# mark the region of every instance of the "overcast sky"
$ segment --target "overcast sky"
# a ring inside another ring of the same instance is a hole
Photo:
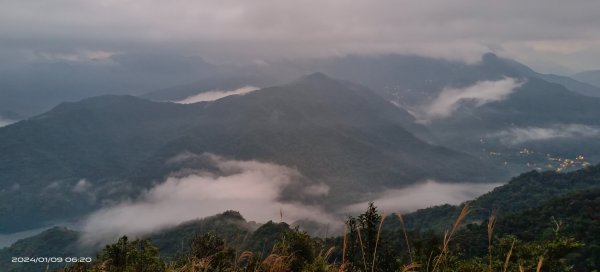
[[[5,66],[21,62],[99,59],[118,53],[145,52],[202,56],[210,61],[238,63],[312,57],[334,56],[352,53],[408,53],[473,61],[479,58],[480,54],[491,51],[522,61],[542,71],[565,72],[600,68],[600,0],[508,0],[496,1],[464,0],[448,1],[384,0],[380,1],[348,0],[309,0],[293,1],[271,0],[175,0],[171,1],[157,0],[0,0],[0,62]]]

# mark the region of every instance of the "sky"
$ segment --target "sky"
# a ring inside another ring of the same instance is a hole
[[[600,69],[596,60],[600,57],[600,2],[595,0],[540,0],[518,1],[514,0],[492,1],[468,0],[446,1],[383,0],[377,1],[345,0],[320,1],[316,0],[291,1],[271,0],[176,0],[172,1],[152,0],[58,0],[51,1],[15,0],[0,0],[0,70],[24,63],[67,60],[72,61],[102,60],[114,55],[141,52],[199,56],[216,63],[267,63],[274,60],[327,57],[351,54],[391,53],[413,54],[471,61],[478,60],[482,53],[492,52],[521,61],[540,71],[566,74],[592,69]]]

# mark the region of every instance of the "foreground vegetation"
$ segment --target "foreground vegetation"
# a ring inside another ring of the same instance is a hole
[[[452,227],[441,236],[408,231],[404,228],[393,230],[384,229],[386,216],[380,214],[372,203],[364,214],[347,219],[345,236],[325,239],[314,238],[296,228],[290,228],[284,223],[275,224],[287,228],[268,251],[253,251],[232,247],[216,233],[208,233],[194,237],[187,246],[186,254],[180,254],[171,260],[162,257],[157,247],[153,246],[150,240],[137,240],[131,241],[126,237],[120,238],[118,242],[107,246],[99,253],[97,259],[91,264],[81,263],[59,270],[63,272],[103,271],[168,272],[209,271],[303,271],[307,272],[346,271],[491,271],[571,271],[576,268],[568,262],[570,254],[584,245],[574,239],[561,234],[558,227],[552,230],[552,235],[537,240],[525,241],[514,235],[495,234],[496,220],[494,214],[481,226],[485,226],[484,240],[487,245],[479,253],[463,247],[474,242],[464,238],[466,233],[473,237],[478,237],[477,228],[461,228],[464,219],[469,212],[469,205],[465,205]]]

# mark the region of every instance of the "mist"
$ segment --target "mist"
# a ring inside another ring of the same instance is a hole
[[[121,235],[141,235],[176,225],[185,221],[214,215],[227,210],[238,210],[246,219],[261,222],[272,220],[279,222],[282,210],[284,221],[289,222],[305,219],[317,222],[335,224],[335,218],[319,207],[298,203],[288,202],[281,200],[281,194],[285,188],[299,182],[302,177],[298,171],[287,167],[265,162],[228,160],[215,155],[205,154],[203,155],[217,169],[216,173],[199,171],[180,177],[170,177],[163,182],[144,192],[138,199],[126,201],[100,210],[90,215],[85,221],[82,228],[85,234],[81,241],[85,244],[97,244],[114,239]],[[325,194],[329,191],[317,186],[305,193],[309,195]]]
[[[38,234],[48,229],[48,227],[44,227],[40,228],[35,229],[22,231],[14,233],[6,234],[0,234],[0,249],[7,247],[19,240],[33,236]]]
[[[575,139],[596,138],[600,138],[600,127],[584,125],[582,124],[557,124],[547,127],[519,127],[507,129],[490,135],[490,137],[499,139],[502,143],[510,145],[515,145],[534,141],[538,141],[560,139]]]
[[[372,200],[381,212],[388,213],[393,213],[397,212],[408,213],[420,209],[443,204],[451,204],[456,205],[468,200],[471,200],[485,193],[490,191],[494,188],[502,185],[502,183],[444,183],[433,180],[425,180],[427,181],[402,189],[392,189],[384,191]],[[363,202],[350,205],[345,209],[349,212],[354,213],[364,212],[365,207],[367,207],[368,202]]]
[[[470,102],[474,107],[479,107],[489,103],[506,99],[512,92],[524,83],[508,77],[501,80],[495,81],[482,81],[478,82],[473,85],[463,88],[444,88],[434,100],[430,103],[421,107],[421,111],[418,115],[423,122],[427,122],[436,119],[442,119],[450,116],[466,102]]]
[[[194,103],[210,101],[214,101],[228,96],[237,95],[244,95],[259,89],[258,87],[250,86],[246,86],[233,90],[213,90],[196,94],[179,101],[175,101],[175,103],[184,104],[190,104]]]
[[[7,126],[16,122],[17,122],[17,121],[4,118],[1,115],[0,118],[0,128],[3,127]]]

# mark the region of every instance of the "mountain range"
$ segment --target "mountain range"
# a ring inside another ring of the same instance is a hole
[[[398,188],[426,179],[434,179],[449,182],[481,182],[502,179],[503,171],[476,157],[421,140],[414,134],[427,134],[427,129],[416,123],[413,116],[362,86],[333,79],[317,72],[285,85],[266,88],[241,96],[231,96],[215,101],[185,105],[166,102],[154,102],[131,96],[103,96],[72,103],[64,103],[46,113],[0,129],[0,180],[2,185],[0,209],[2,232],[8,232],[36,226],[43,222],[70,219],[124,198],[137,196],[141,190],[161,182],[171,174],[185,168],[207,169],[207,164],[177,165],[166,163],[177,155],[210,153],[237,160],[256,160],[295,168],[311,183],[325,184],[335,193],[319,201],[335,206],[359,199],[367,192],[375,192],[389,188]]]
[[[178,187],[188,179],[221,181],[249,173],[267,180],[268,187],[258,187],[256,183],[246,183],[247,188],[205,186],[217,198],[243,191],[257,191],[274,199],[266,205],[298,205],[321,212],[344,217],[348,206],[377,199],[389,191],[405,189],[431,180],[448,184],[495,183],[517,176],[504,185],[475,199],[472,203],[476,209],[467,222],[480,226],[493,209],[501,216],[523,217],[537,208],[544,210],[542,221],[552,214],[551,209],[560,203],[573,202],[580,206],[596,199],[598,184],[598,165],[600,158],[600,90],[593,81],[593,72],[570,77],[539,73],[516,61],[486,53],[478,63],[466,63],[415,56],[351,56],[321,60],[309,60],[242,67],[218,66],[196,59],[190,61],[181,77],[161,83],[135,84],[124,78],[113,94],[96,96],[114,85],[104,82],[85,94],[76,92],[78,82],[70,82],[64,93],[47,93],[50,97],[22,112],[14,111],[25,96],[35,97],[36,91],[22,93],[13,100],[0,103],[0,235],[53,225],[79,223],[112,208],[125,210],[130,205],[158,202],[182,191],[162,191],[174,187],[194,195],[194,188]],[[167,232],[155,231],[148,235],[172,255],[181,240],[190,240],[192,233],[228,228],[226,239],[237,245],[259,250],[289,228],[287,224],[247,222],[239,213],[230,211],[218,216],[184,223],[170,222]],[[414,232],[424,225],[438,231],[446,228],[462,206],[444,205],[406,215],[406,226]],[[31,245],[55,236],[67,238],[52,242],[66,253],[72,250],[81,233],[62,228],[54,228],[0,253],[33,251]],[[176,102],[212,91],[222,93],[245,86],[257,86],[246,91],[188,104]],[[162,68],[124,57],[120,61],[132,66],[141,65],[160,75]],[[133,96],[125,85],[143,89],[155,85],[157,90]],[[57,101],[80,100],[75,102],[64,102],[41,114],[34,114]],[[586,231],[592,223],[570,214],[569,220],[584,221]],[[386,226],[401,222],[392,216]],[[505,221],[500,221],[506,233],[511,232]],[[249,242],[239,240],[239,235],[250,236]],[[174,85],[183,79],[192,83]],[[105,80],[114,76],[100,73]],[[19,89],[17,83],[8,93]],[[280,208],[280,220],[285,212]]]
[[[493,161],[498,165],[506,164],[512,176],[530,170],[563,169],[562,161],[581,159],[574,164],[566,163],[572,169],[582,165],[599,161],[597,140],[600,136],[600,128],[596,120],[600,91],[599,87],[566,76],[539,73],[519,62],[489,53],[482,56],[481,61],[474,63],[468,63],[416,56],[398,55],[365,56],[355,55],[337,58],[274,63],[259,67],[242,77],[234,76],[231,84],[209,86],[206,80],[148,93],[144,97],[160,101],[178,101],[202,92],[214,89],[233,89],[246,85],[264,86],[269,83],[291,78],[298,74],[320,71],[339,79],[352,81],[365,86],[409,113],[428,130],[427,134],[418,135],[421,139]],[[447,112],[433,113],[441,116],[431,116],[433,107],[447,107]],[[514,86],[501,86],[512,82]]]

